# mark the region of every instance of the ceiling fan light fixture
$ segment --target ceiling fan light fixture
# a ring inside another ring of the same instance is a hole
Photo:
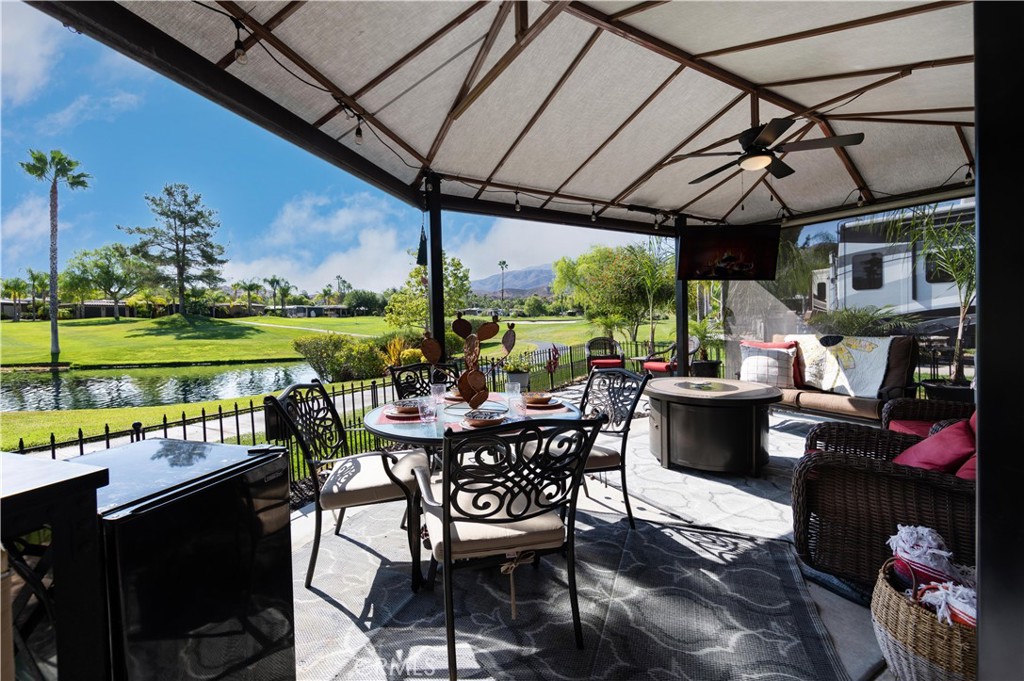
[[[745,154],[738,159],[738,164],[742,169],[750,171],[762,170],[770,165],[773,160],[773,156],[766,151],[757,152],[756,151]]]

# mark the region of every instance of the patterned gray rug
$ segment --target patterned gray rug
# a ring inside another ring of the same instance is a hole
[[[634,532],[620,515],[580,514],[577,529],[577,574],[586,650],[575,649],[563,557],[545,556],[538,570],[526,565],[515,571],[517,619],[511,617],[508,578],[495,569],[455,571],[456,636],[461,679],[742,679],[848,679],[802,580],[790,543],[754,538],[699,527],[638,521]],[[409,588],[409,558],[399,526],[400,504],[385,504],[365,510],[344,525],[345,537],[324,536],[312,591],[301,586],[310,547],[294,552],[297,669],[300,680],[446,678],[447,672],[442,585],[413,594]]]

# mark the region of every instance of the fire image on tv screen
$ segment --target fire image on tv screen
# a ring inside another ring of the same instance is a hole
[[[779,225],[737,225],[683,228],[678,267],[678,278],[689,280],[751,280],[756,281],[775,280],[781,229]]]

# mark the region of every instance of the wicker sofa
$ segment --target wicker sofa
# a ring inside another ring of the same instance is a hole
[[[953,474],[892,463],[896,456],[924,438],[855,423],[825,422],[812,427],[805,440],[806,453],[796,465],[792,482],[792,496],[795,548],[802,561],[811,568],[834,576],[868,591],[876,581],[881,564],[893,554],[886,542],[897,530],[897,525],[921,525],[935,529],[941,535],[958,563],[975,564],[975,529],[976,483]]]
[[[919,358],[919,345],[916,337],[909,335],[894,336],[890,339],[884,374],[875,394],[858,396],[842,393],[836,390],[826,390],[806,384],[802,380],[805,366],[800,339],[810,336],[777,336],[769,343],[758,344],[764,347],[774,346],[781,352],[786,344],[793,345],[795,371],[793,385],[789,386],[775,384],[782,392],[782,400],[772,407],[813,414],[865,422],[874,425],[880,425],[884,404],[893,399],[903,397],[913,397],[917,389],[914,377]],[[857,337],[869,341],[871,337]],[[742,369],[739,378],[744,377]]]

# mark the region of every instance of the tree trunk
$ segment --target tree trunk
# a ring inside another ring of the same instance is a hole
[[[51,364],[56,365],[59,360],[60,350],[58,334],[58,299],[57,295],[58,287],[58,202],[57,181],[56,173],[51,183],[50,197],[50,281],[49,302],[51,341],[50,351],[51,357]]]

